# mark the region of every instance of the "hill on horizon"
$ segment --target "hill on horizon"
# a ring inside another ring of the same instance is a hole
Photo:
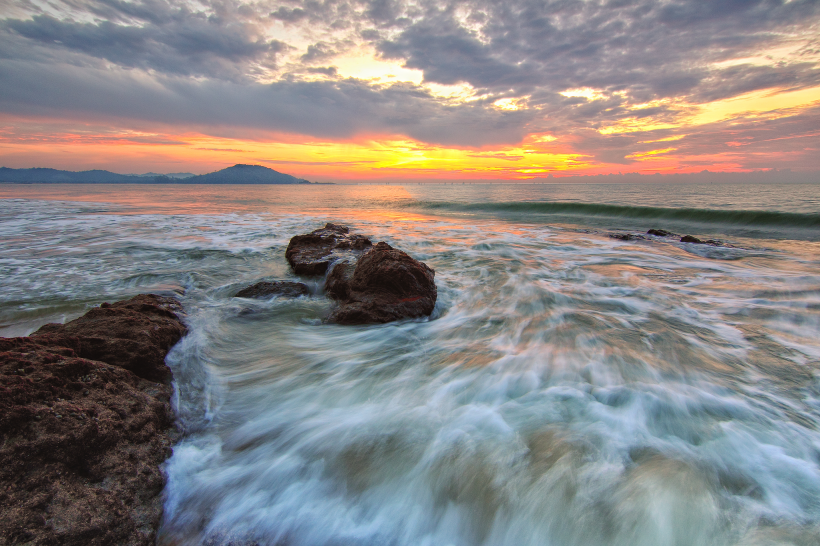
[[[0,167],[0,183],[123,183],[146,184],[156,183],[163,184],[311,184],[308,180],[299,178],[259,165],[238,164],[221,170],[202,175],[191,175],[181,179],[178,175],[187,173],[172,173],[168,175],[149,173],[145,175],[125,175],[99,169],[78,172],[46,168],[17,169]]]
[[[230,184],[311,184],[308,180],[299,178],[259,165],[236,164],[234,166],[210,173],[191,177],[182,180],[181,183]]]

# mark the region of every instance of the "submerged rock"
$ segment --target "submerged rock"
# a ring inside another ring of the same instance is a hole
[[[715,246],[720,246],[721,244],[720,242],[713,240],[700,240],[700,239],[690,235],[684,235],[680,240],[680,242],[686,243],[701,244],[705,244]]]
[[[649,229],[646,234],[662,237],[675,236],[675,234],[669,231],[661,229]]]
[[[379,242],[363,255],[353,269],[350,263],[340,263],[331,271],[326,286],[329,295],[340,301],[340,305],[332,314],[329,320],[342,324],[385,323],[395,320],[429,315],[433,311],[437,296],[433,270],[423,263],[383,242]]]
[[[309,288],[303,283],[288,281],[263,281],[245,288],[236,293],[234,297],[251,298],[259,298],[277,295],[292,298],[302,296],[306,296],[310,294]]]
[[[357,255],[373,245],[368,238],[361,235],[350,235],[347,226],[329,223],[324,228],[316,230],[307,235],[297,235],[291,239],[286,251],[286,258],[296,274],[305,275],[324,275],[327,271],[330,263],[344,254]]]
[[[81,545],[98,544],[154,544],[162,512],[161,492],[165,482],[159,465],[170,455],[174,437],[169,399],[172,393],[169,370],[159,371],[169,350],[186,332],[179,303],[171,298],[143,294],[129,300],[93,309],[84,316],[64,325],[47,325],[28,338],[0,338],[0,514],[0,543]]]
[[[626,241],[641,240],[645,238],[639,235],[619,233],[610,233],[609,236],[614,239]]]

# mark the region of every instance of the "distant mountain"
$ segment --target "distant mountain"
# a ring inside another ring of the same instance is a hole
[[[149,172],[150,173],[128,175],[131,176],[135,176],[143,178],[145,177],[152,178],[163,176],[174,179],[183,179],[192,177],[197,175],[193,173],[170,173],[164,174]]]
[[[219,171],[207,174],[184,179],[183,183],[202,184],[311,184],[308,180],[297,178],[260,165],[252,165],[238,164]]]
[[[173,173],[166,175],[151,173],[140,175],[124,175],[102,170],[93,170],[77,172],[45,168],[15,169],[0,166],[0,183],[104,183],[115,184],[120,183],[203,184],[311,184],[307,180],[288,175],[263,166],[238,164],[222,170],[203,175],[194,175],[190,173]]]
[[[138,176],[124,175],[118,174],[103,170],[93,170],[77,172],[45,168],[15,169],[0,167],[0,182],[35,183],[136,183],[148,181]]]

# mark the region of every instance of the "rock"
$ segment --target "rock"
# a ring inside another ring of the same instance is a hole
[[[326,273],[331,262],[343,257],[359,256],[363,251],[372,246],[371,240],[361,235],[350,235],[349,230],[346,226],[329,223],[323,228],[304,235],[297,235],[291,239],[286,251],[286,258],[295,272],[302,275],[322,275]]]
[[[689,235],[684,235],[680,240],[680,242],[698,244],[706,244],[714,246],[721,246],[721,243],[719,241],[711,240],[701,240],[693,236]]]
[[[335,265],[328,276],[325,283],[325,289],[329,297],[338,300],[345,300],[349,298],[350,294],[350,285],[352,282],[356,265],[348,262],[342,262]]]
[[[608,235],[612,238],[625,241],[639,240],[644,238],[642,236],[638,236],[631,234],[612,233]]]
[[[251,298],[259,298],[277,295],[285,297],[294,298],[301,296],[306,296],[310,294],[309,288],[303,283],[287,281],[277,281],[269,282],[263,281],[243,289],[236,293],[234,297]]]
[[[175,433],[169,400],[173,390],[169,382],[154,383],[132,372],[132,368],[154,378],[171,376],[157,371],[155,359],[162,361],[170,348],[187,331],[180,320],[181,308],[174,299],[143,294],[129,300],[95,308],[82,317],[65,325],[47,325],[28,338],[0,338],[0,514],[0,544],[16,543],[75,545],[115,544],[154,545],[162,511],[162,491],[165,481],[159,465],[170,455]],[[139,363],[139,351],[144,351],[144,362]],[[90,359],[86,354],[95,354],[99,359]]]
[[[647,234],[661,237],[674,236],[675,234],[671,232],[661,229],[648,229]]]
[[[437,296],[433,269],[383,242],[379,242],[362,256],[351,273],[352,264],[345,263],[336,265],[329,276],[326,286],[329,295],[340,301],[340,306],[331,314],[330,321],[342,324],[382,323],[405,318],[425,316],[433,311]]]
[[[187,332],[178,316],[183,310],[174,298],[152,295],[140,295],[131,299],[112,304],[104,303],[99,307],[91,309],[84,316],[65,324],[46,324],[29,338],[48,345],[58,345],[74,349],[78,357],[111,363],[129,370],[142,378],[154,381],[166,381],[170,379],[170,370],[165,366],[164,359],[169,349]]]

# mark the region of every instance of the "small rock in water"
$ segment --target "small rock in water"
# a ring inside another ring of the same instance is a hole
[[[251,298],[259,298],[276,295],[293,298],[310,294],[308,287],[303,283],[288,281],[273,281],[271,282],[263,281],[243,289],[236,293],[234,297]]]
[[[330,295],[340,301],[340,307],[331,314],[330,321],[343,324],[385,323],[403,318],[409,318],[429,315],[433,311],[437,296],[437,291],[434,279],[435,272],[425,264],[383,242],[379,242],[363,255],[353,269],[351,264],[344,263],[337,265],[328,277]]]
[[[325,286],[328,296],[338,301],[340,305],[329,317],[329,321],[344,324],[384,323],[404,318],[410,318],[428,315],[434,310],[437,294],[434,278],[434,271],[425,264],[383,242],[373,246],[369,239],[361,235],[351,234],[346,226],[329,223],[325,227],[304,235],[297,235],[291,239],[286,252],[286,258],[295,272],[310,275],[324,274],[330,269],[325,281]]]
[[[674,236],[675,234],[669,231],[661,229],[653,229],[655,228],[647,230],[647,234],[661,237]]]
[[[720,242],[713,240],[701,240],[693,236],[689,235],[684,235],[680,240],[680,242],[698,244],[706,244],[714,246],[720,246],[721,244]]]
[[[625,241],[629,241],[633,240],[642,239],[642,237],[637,236],[630,234],[614,233],[608,234],[611,238]]]
[[[357,255],[373,245],[368,238],[361,235],[350,235],[348,227],[328,222],[325,227],[314,231],[309,234],[296,236],[291,239],[286,251],[286,258],[296,274],[307,275],[322,275],[326,273],[330,263],[346,252],[334,253],[334,251],[346,251],[347,254]]]

